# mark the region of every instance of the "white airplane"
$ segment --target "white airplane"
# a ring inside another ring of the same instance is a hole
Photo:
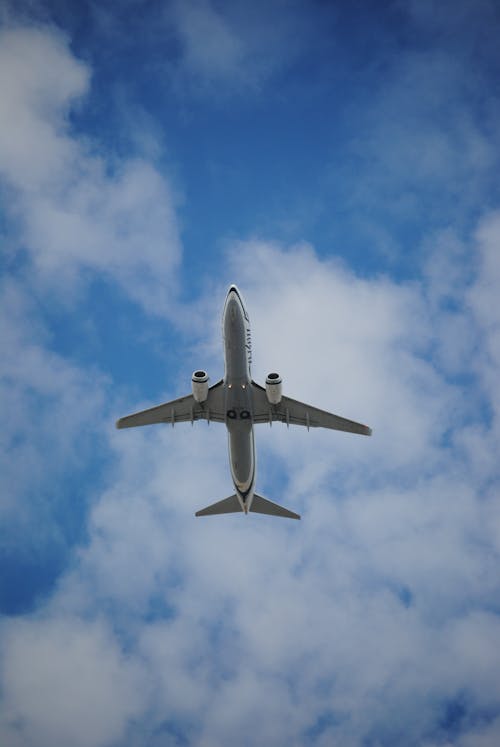
[[[252,380],[250,368],[252,353],[250,323],[241,295],[236,285],[230,285],[224,307],[222,324],[223,330],[225,369],[224,378],[209,388],[207,373],[200,369],[192,374],[192,394],[119,419],[116,424],[117,429],[160,423],[174,424],[180,422],[202,420],[224,423],[228,431],[229,459],[235,494],[196,512],[195,516],[203,516],[239,512],[253,512],[296,519],[301,519],[298,514],[266,499],[254,492],[256,465],[253,425],[275,421],[308,427],[321,427],[370,436],[372,431],[368,426],[335,415],[282,395],[282,379],[277,372],[268,373],[264,388]]]

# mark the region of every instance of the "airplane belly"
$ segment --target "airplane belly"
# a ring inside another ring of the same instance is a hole
[[[253,432],[252,428],[241,428],[229,430],[228,434],[230,463],[233,480],[236,487],[244,497],[251,489],[253,485],[255,472],[255,466]]]

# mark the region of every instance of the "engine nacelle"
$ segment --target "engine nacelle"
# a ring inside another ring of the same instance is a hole
[[[281,400],[282,396],[282,379],[278,373],[273,372],[268,374],[265,383],[266,395],[268,400],[270,404],[275,405],[279,404]]]
[[[193,396],[196,402],[201,403],[205,402],[208,396],[208,386],[209,376],[204,370],[198,370],[193,373],[192,378],[192,390]]]

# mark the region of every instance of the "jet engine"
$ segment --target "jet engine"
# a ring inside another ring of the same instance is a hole
[[[276,405],[280,403],[282,396],[282,379],[278,373],[273,372],[268,374],[265,383],[266,395],[268,400],[270,404]]]
[[[208,386],[209,376],[204,370],[198,370],[193,373],[192,378],[192,390],[193,396],[196,402],[201,403],[205,402],[208,396]]]

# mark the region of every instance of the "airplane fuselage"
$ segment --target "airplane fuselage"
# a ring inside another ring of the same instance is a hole
[[[243,510],[246,514],[250,508],[254,492],[256,463],[252,413],[251,364],[251,334],[249,318],[240,294],[235,286],[231,286],[227,295],[223,313],[223,329],[225,372],[224,377],[226,423],[228,435],[229,458],[231,473],[237,496]]]

